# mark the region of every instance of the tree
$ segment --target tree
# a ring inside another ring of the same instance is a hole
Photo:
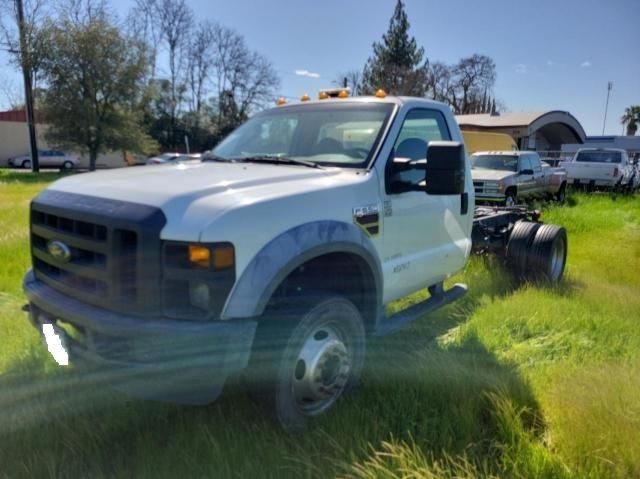
[[[275,96],[275,91],[279,87],[280,81],[271,63],[264,57],[258,53],[252,51],[247,47],[243,37],[233,30],[216,24],[214,31],[213,82],[216,93],[213,104],[217,104],[218,121],[224,123],[226,129],[231,125],[236,125],[245,120],[251,111],[272,102]]]
[[[186,89],[183,80],[185,59],[182,54],[187,50],[190,29],[193,22],[193,12],[184,0],[158,0],[156,4],[157,8],[157,18],[162,34],[162,38],[168,48],[171,95],[171,135],[176,142],[176,134],[175,130],[177,114],[179,107],[183,100],[183,96]]]
[[[190,111],[197,113],[196,118],[201,112],[211,69],[211,61],[214,56],[215,44],[215,35],[216,25],[206,20],[199,23],[189,39],[189,45],[187,59],[187,84],[190,96]]]
[[[45,119],[49,125],[47,136],[52,143],[63,146],[76,147],[89,153],[91,171],[95,169],[98,154],[106,151],[124,149],[142,153],[151,146],[151,140],[140,128],[138,113],[142,90],[142,83],[147,67],[147,58],[142,43],[121,35],[121,29],[111,23],[105,10],[94,10],[89,14],[68,16],[57,23],[45,27],[47,49],[43,59],[42,71],[48,86],[44,102]]]
[[[475,54],[470,57],[464,58],[454,65],[448,65],[438,62],[434,62],[429,66],[427,78],[427,94],[436,100],[448,103],[456,114],[487,113],[492,112],[492,92],[496,77],[496,69],[495,64],[491,58],[484,55]]]
[[[367,94],[374,94],[380,87],[388,93],[396,95],[424,96],[427,90],[428,70],[428,61],[425,57],[424,48],[418,46],[414,37],[410,37],[408,32],[410,26],[402,0],[398,0],[387,31],[383,36],[382,41],[373,43],[373,55],[368,60],[363,71],[362,86],[363,92]]]
[[[148,72],[149,76],[149,80],[155,78],[156,74],[157,60],[158,53],[163,34],[159,20],[159,8],[156,0],[135,0],[135,4],[129,13],[126,22],[130,35],[145,43],[149,52],[149,67]]]
[[[333,83],[339,86],[345,86],[345,80],[346,82],[346,87],[350,89],[352,95],[360,95],[364,94],[363,90],[362,77],[362,71],[357,69],[353,69],[346,72],[338,74],[336,78]]]
[[[635,136],[638,128],[638,123],[640,123],[640,105],[633,105],[625,108],[624,114],[621,118],[621,123],[626,126],[626,135],[631,136]]]
[[[24,49],[20,48],[16,2],[7,0],[0,0],[0,47],[11,54],[11,62],[16,68],[20,68],[24,65],[29,71],[32,85],[32,89],[36,90],[39,80],[43,51],[46,46],[40,28],[48,14],[46,0],[24,0],[24,28],[25,42]],[[24,53],[25,58],[22,58],[21,52]]]
[[[496,69],[495,64],[491,58],[485,55],[474,54],[473,56],[461,59],[453,69],[457,93],[457,101],[455,105],[456,113],[463,114],[473,113],[481,101],[482,92],[492,89],[496,78]]]

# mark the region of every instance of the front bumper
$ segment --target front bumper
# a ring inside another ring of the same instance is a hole
[[[475,195],[476,201],[485,202],[504,202],[506,197],[503,193],[494,193],[496,194],[490,193],[492,194],[486,193],[480,193],[476,192]]]
[[[70,363],[91,370],[109,371],[102,376],[115,389],[136,397],[192,404],[204,404],[214,400],[220,395],[227,377],[247,366],[257,322],[253,320],[207,321],[184,321],[161,318],[156,319],[132,317],[86,304],[61,293],[35,278],[30,270],[25,277],[23,286],[30,303],[30,321],[43,335],[43,326],[50,324],[47,328],[54,331],[68,356]]]

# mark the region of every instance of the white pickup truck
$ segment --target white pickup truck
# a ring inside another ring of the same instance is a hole
[[[24,279],[30,322],[40,330],[57,362],[108,369],[108,385],[140,397],[192,403],[210,402],[220,394],[227,378],[244,370],[249,383],[286,429],[300,429],[308,419],[323,413],[356,384],[364,363],[367,337],[388,334],[465,294],[466,286],[456,285],[446,291],[442,282],[463,268],[473,248],[502,254],[509,269],[519,277],[561,280],[568,246],[564,229],[536,222],[537,216],[515,208],[474,210],[474,188],[460,131],[448,106],[423,99],[385,96],[351,98],[342,90],[337,95],[325,92],[321,100],[281,106],[257,114],[235,130],[204,161],[162,165],[149,169],[124,169],[70,176],[54,183],[31,202],[31,251],[34,265]],[[427,300],[392,316],[384,315],[384,305],[424,288],[431,292]]]
[[[631,191],[637,187],[636,171],[626,151],[622,149],[609,149],[581,148],[570,161],[562,162],[561,166],[566,170],[569,183],[576,187],[586,187],[590,189],[599,188],[625,190]]]

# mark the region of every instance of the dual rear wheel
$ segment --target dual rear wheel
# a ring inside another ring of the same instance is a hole
[[[507,267],[517,279],[542,282],[556,284],[562,279],[565,269],[567,253],[567,239],[566,230],[560,226],[521,221],[514,225],[506,248],[506,259]]]

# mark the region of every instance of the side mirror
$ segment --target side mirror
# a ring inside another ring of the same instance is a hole
[[[465,177],[466,163],[464,147],[462,143],[449,141],[431,141],[427,149],[427,159],[425,169],[425,190],[427,194],[434,195],[462,195],[465,191]]]
[[[533,175],[534,173],[535,172],[531,169],[523,169],[522,171],[521,169],[519,173],[523,175]]]

